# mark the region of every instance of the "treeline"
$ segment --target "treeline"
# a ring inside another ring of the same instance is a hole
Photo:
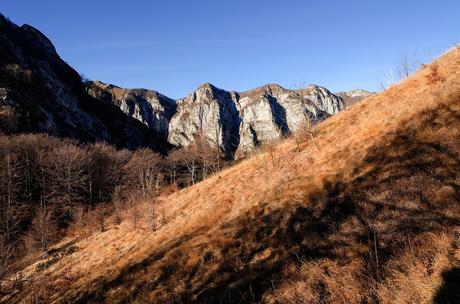
[[[27,245],[33,244],[37,250],[47,250],[51,241],[58,239],[60,235],[76,218],[83,208],[87,210],[103,205],[108,205],[127,201],[152,199],[166,188],[179,188],[193,184],[220,170],[230,163],[222,158],[218,150],[213,148],[204,140],[197,138],[195,143],[183,149],[173,151],[166,157],[147,148],[134,151],[116,149],[106,143],[84,144],[68,139],[60,139],[42,134],[26,134],[13,136],[0,136],[0,245],[2,249],[0,256],[0,265],[2,261],[2,254],[13,251],[16,255]]]

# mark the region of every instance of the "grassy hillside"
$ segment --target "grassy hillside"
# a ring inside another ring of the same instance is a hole
[[[35,297],[47,302],[86,303],[90,302],[115,303],[254,303],[453,303],[460,298],[458,283],[460,279],[460,48],[455,48],[405,81],[369,98],[320,124],[314,130],[302,132],[196,185],[159,199],[156,205],[159,227],[154,233],[146,228],[149,201],[128,216],[139,215],[139,225],[127,220],[102,232],[95,232],[74,242],[70,239],[55,250],[63,252],[54,260],[44,259],[24,269],[22,276],[27,288],[18,288],[15,294],[3,298],[3,302],[26,302]],[[50,261],[48,267],[37,267],[38,263]]]

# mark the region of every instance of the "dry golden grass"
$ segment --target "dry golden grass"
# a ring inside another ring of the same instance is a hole
[[[95,232],[75,243],[77,251],[62,258],[45,270],[37,271],[35,263],[23,270],[24,281],[30,278],[31,286],[44,279],[51,283],[42,285],[47,302],[158,303],[190,302],[209,303],[259,302],[274,303],[414,303],[445,302],[459,296],[452,284],[460,275],[460,48],[455,48],[402,83],[375,95],[318,125],[314,131],[314,140],[308,134],[299,144],[299,136],[262,150],[252,157],[193,186],[160,198],[158,209],[164,220],[155,233],[141,227],[134,228],[128,219],[118,225],[112,225],[104,232]],[[32,288],[21,288],[2,302],[28,302],[35,294]],[[141,210],[148,210],[148,201]]]

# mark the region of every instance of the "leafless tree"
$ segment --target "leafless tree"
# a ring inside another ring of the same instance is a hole
[[[99,202],[104,201],[110,201],[112,193],[118,182],[121,174],[121,169],[124,159],[124,155],[115,150],[114,148],[104,143],[97,143],[88,148],[88,156],[89,160],[88,165],[88,189],[89,199],[91,202],[95,201]]]
[[[157,215],[156,204],[156,200],[152,199],[151,201],[150,199],[149,210],[148,219],[149,227],[153,233],[154,232],[157,230]]]
[[[128,206],[129,204],[128,214],[134,229],[138,229],[141,218],[141,212],[139,206],[140,199],[139,198],[136,194],[130,194],[128,200]]]
[[[87,172],[87,167],[89,159],[88,154],[86,150],[77,146],[77,145],[65,142],[61,146],[56,148],[49,153],[46,165],[45,170],[50,179],[50,191],[47,196],[57,202],[64,206],[83,199],[83,194],[86,189],[87,182],[89,178]]]
[[[412,71],[411,70],[413,69],[411,69],[407,53],[405,50],[401,53],[400,60],[400,72],[399,70],[400,77],[401,79],[405,79],[409,77]]]
[[[218,151],[220,147],[214,147],[208,142],[204,136],[200,136],[195,138],[193,145],[191,149],[194,153],[198,161],[202,172],[201,177],[203,179],[207,178],[208,175],[216,172],[219,164],[219,157],[220,153],[216,151]]]
[[[17,158],[10,149],[8,140],[3,139],[0,145],[3,149],[0,152],[0,225],[1,233],[8,243],[12,240],[17,228],[19,220],[18,217],[19,207],[17,206],[16,197],[20,187],[19,175],[20,167]]]
[[[107,215],[105,211],[106,210],[100,209],[98,211],[97,209],[96,218],[97,222],[100,232],[104,232],[106,228],[105,219]]]
[[[123,168],[125,174],[124,178],[125,180],[124,184],[132,191],[140,191],[143,199],[155,196],[159,191],[163,178],[161,167],[161,156],[149,149],[142,149],[135,152],[131,158]]]
[[[32,221],[31,232],[30,232],[32,236],[35,241],[43,251],[47,251],[50,243],[53,239],[55,232],[55,223],[52,217],[52,213],[45,208],[40,208]]]
[[[0,289],[2,284],[1,284],[4,278],[9,274],[11,270],[11,266],[13,255],[13,249],[11,245],[6,242],[4,238],[0,238]]]

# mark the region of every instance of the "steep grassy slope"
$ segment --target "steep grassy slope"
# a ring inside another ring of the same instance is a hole
[[[318,125],[313,131],[314,141],[308,133],[284,141],[196,185],[161,199],[156,212],[161,215],[162,226],[154,233],[142,228],[133,229],[129,221],[115,226],[103,233],[95,233],[75,244],[77,251],[65,256],[45,270],[37,271],[34,264],[22,272],[25,278],[31,278],[28,287],[3,300],[13,302],[25,302],[34,294],[41,294],[48,302],[157,303],[189,302],[206,303],[318,303],[322,302],[343,303],[452,303],[459,298],[460,256],[460,48],[455,48],[402,83],[368,99]]]

